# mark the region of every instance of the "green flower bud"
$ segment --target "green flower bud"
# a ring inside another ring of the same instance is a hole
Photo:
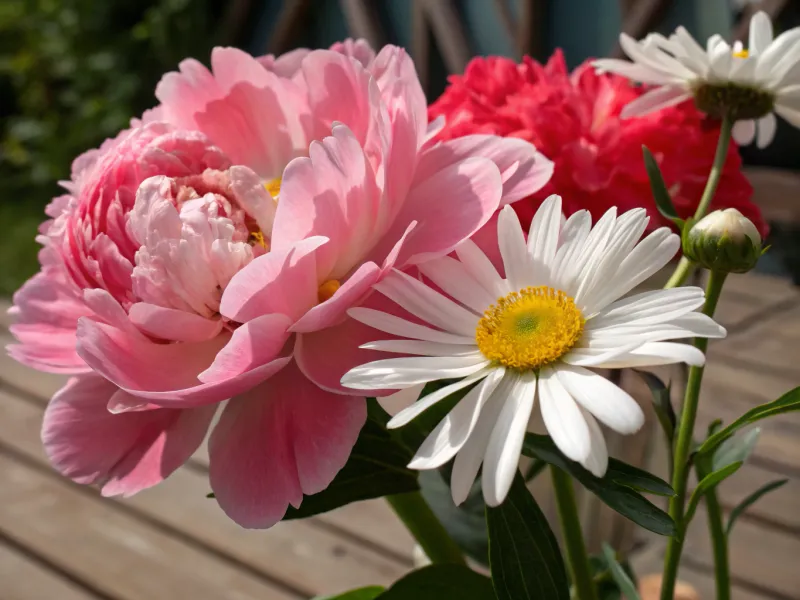
[[[683,251],[687,258],[710,270],[725,272],[742,273],[752,270],[762,253],[762,242],[760,234],[754,224],[736,209],[730,208],[712,212],[684,232],[683,241]]]

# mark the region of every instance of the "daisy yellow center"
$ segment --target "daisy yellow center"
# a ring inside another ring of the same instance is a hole
[[[520,370],[534,370],[553,362],[565,354],[577,343],[583,331],[585,320],[572,298],[563,292],[546,286],[524,288],[518,292],[513,292],[500,299],[486,310],[476,329],[476,344],[486,358],[504,366]]]
[[[282,178],[276,178],[264,183],[264,187],[271,196],[277,202],[279,197],[282,180]]]
[[[738,51],[733,52],[733,56],[737,58],[741,58],[745,59],[749,57],[749,52],[747,49],[743,49]]]
[[[319,286],[318,291],[318,299],[319,303],[323,303],[332,297],[341,286],[341,283],[337,280],[328,280]]]

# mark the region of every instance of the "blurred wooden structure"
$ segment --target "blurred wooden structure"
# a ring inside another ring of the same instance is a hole
[[[266,532],[242,530],[225,517],[213,500],[207,499],[207,461],[204,449],[163,484],[129,499],[102,499],[94,489],[70,483],[50,469],[42,450],[39,433],[43,408],[64,378],[35,372],[16,364],[3,353],[0,357],[0,600],[174,600],[181,597],[196,600],[293,600],[372,583],[389,583],[411,568],[412,540],[385,505],[377,500],[358,504],[307,520],[283,523]],[[752,274],[731,277],[719,309],[719,319],[728,329],[729,338],[712,344],[697,429],[701,432],[717,415],[729,422],[752,405],[770,400],[800,382],[796,358],[800,352],[800,290],[782,279]],[[722,502],[728,510],[758,487],[773,479],[788,478],[790,482],[749,509],[733,530],[731,558],[736,600],[797,600],[800,582],[797,560],[800,547],[800,412],[765,420],[760,441],[750,462],[721,487]],[[627,528],[603,505],[587,500],[585,531],[592,544],[601,538],[629,546],[634,566],[641,574],[659,571],[664,540]],[[703,600],[713,598],[711,553],[701,510],[689,536],[681,577],[700,590]],[[642,437],[614,442],[616,454],[630,455],[631,445],[640,456],[650,456],[654,469],[663,473],[655,427]],[[551,511],[547,491],[536,490],[541,505]],[[0,327],[0,345],[10,342],[10,335]]]

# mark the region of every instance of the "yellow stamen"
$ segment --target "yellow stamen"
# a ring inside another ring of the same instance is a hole
[[[745,59],[749,57],[749,52],[747,49],[743,49],[732,53],[734,57],[741,58]]]
[[[563,292],[547,286],[525,288],[501,298],[486,310],[476,329],[476,343],[485,357],[504,366],[520,370],[534,370],[553,362],[568,352],[579,340],[583,331],[585,320],[572,299]]]
[[[338,280],[328,280],[318,287],[318,301],[321,303],[326,301],[332,297],[336,292],[340,288],[341,284]]]
[[[249,243],[254,246],[259,245],[269,251],[269,246],[267,242],[263,233],[259,230],[250,232]]]
[[[271,180],[263,184],[267,192],[271,195],[273,199],[277,202],[279,197],[282,180],[283,179],[279,177]]]

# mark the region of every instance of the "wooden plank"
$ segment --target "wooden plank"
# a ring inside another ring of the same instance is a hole
[[[49,561],[115,598],[122,600],[173,600],[180,597],[213,600],[224,598],[289,600],[298,597],[249,573],[218,560],[189,544],[179,541],[147,523],[114,509],[112,503],[93,498],[74,487],[0,452],[0,531]]]
[[[7,543],[0,539],[0,599],[9,600],[102,600],[103,596],[98,596],[53,572]]]
[[[367,0],[339,0],[340,7],[345,17],[350,35],[355,38],[363,38],[367,40],[372,47],[378,49],[385,45],[385,34],[383,33],[375,3]]]
[[[656,27],[671,3],[671,0],[639,0],[629,8],[630,9],[625,16],[622,26],[623,31],[637,40]],[[611,52],[611,56],[617,58],[624,58],[625,55],[618,41]]]
[[[770,221],[791,224],[800,224],[800,205],[791,199],[796,198],[797,192],[800,187],[800,173],[790,170],[767,167],[746,166],[744,171],[754,189],[753,202],[759,206],[765,218]],[[753,11],[762,9],[753,3],[751,6]]]
[[[161,484],[128,499],[97,501],[101,504],[118,502],[137,511],[148,519],[162,524],[220,553],[231,557],[252,569],[269,575],[289,587],[310,595],[332,592],[375,583],[384,584],[394,581],[407,570],[408,565],[318,527],[309,521],[284,522],[267,531],[252,531],[243,529],[225,516],[214,501],[206,498],[209,488],[206,477],[190,469],[181,469]],[[47,463],[38,436],[41,416],[41,408],[0,390],[0,441],[42,465]]]
[[[462,74],[471,57],[468,40],[459,14],[452,0],[420,0],[425,9],[439,49],[441,52],[449,72]]]

